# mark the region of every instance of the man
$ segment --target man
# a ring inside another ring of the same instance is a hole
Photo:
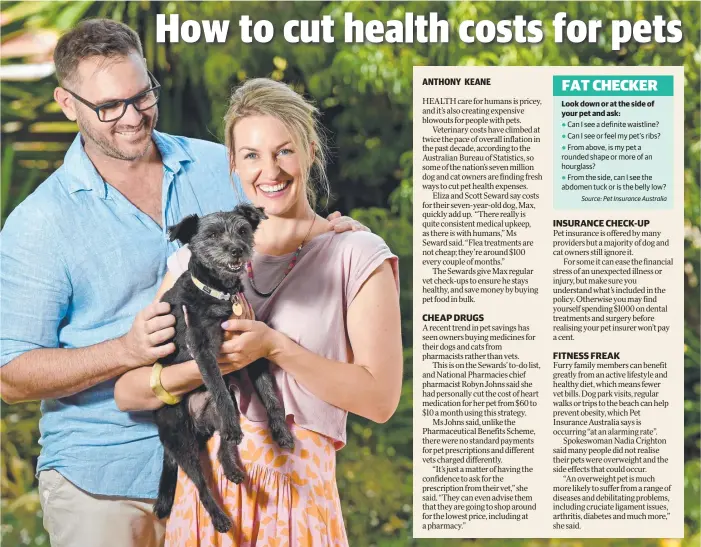
[[[84,22],[61,38],[54,54],[58,82],[54,97],[68,118],[77,122],[80,132],[66,154],[64,164],[9,216],[2,234],[1,310],[2,338],[0,378],[3,399],[10,403],[42,399],[41,448],[38,467],[40,498],[52,546],[149,547],[162,544],[165,525],[154,518],[150,504],[156,496],[163,452],[150,413],[120,413],[113,399],[115,378],[133,368],[149,365],[173,351],[172,337],[174,320],[166,303],[151,304],[166,269],[166,258],[177,249],[167,238],[167,228],[191,213],[202,215],[236,206],[238,194],[232,186],[225,149],[220,144],[157,133],[159,84],[146,69],[139,37],[130,28],[108,19]],[[336,231],[359,228],[349,219],[333,214]]]

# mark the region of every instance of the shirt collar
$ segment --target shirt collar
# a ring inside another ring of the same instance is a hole
[[[64,167],[69,175],[67,184],[69,193],[73,193],[82,190],[94,190],[104,200],[107,196],[107,185],[98,172],[85,152],[80,133],[78,133],[65,155],[64,160]],[[170,135],[153,130],[153,140],[161,155],[164,166],[174,173],[178,173],[184,162],[195,161],[182,142]]]

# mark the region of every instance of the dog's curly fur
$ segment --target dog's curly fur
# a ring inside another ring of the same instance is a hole
[[[224,293],[235,294],[243,291],[241,276],[244,264],[252,255],[255,229],[265,217],[264,210],[244,203],[230,212],[215,213],[203,217],[189,216],[169,230],[170,238],[188,244],[191,254],[188,269],[164,295],[161,300],[169,303],[176,320],[175,351],[160,362],[164,367],[195,358],[205,384],[188,394],[176,405],[166,405],[155,411],[155,419],[164,449],[163,469],[154,510],[157,517],[164,518],[170,514],[174,499],[179,465],[198,488],[200,498],[218,532],[227,532],[231,526],[231,521],[213,497],[208,487],[198,456],[215,430],[220,433],[221,441],[218,457],[227,478],[237,484],[244,480],[244,471],[238,460],[237,446],[242,440],[239,410],[216,360],[224,337],[221,324],[232,315],[232,304],[205,293],[193,283],[193,276],[209,287]],[[276,394],[273,379],[266,360],[259,360],[247,367],[250,379],[267,411],[272,437],[282,448],[293,448],[294,441],[285,420],[285,414]]]

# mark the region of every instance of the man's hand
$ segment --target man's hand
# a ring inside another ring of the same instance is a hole
[[[342,216],[340,212],[336,211],[328,215],[327,219],[331,224],[331,229],[338,233],[349,231],[370,231],[369,228],[357,221],[347,216]]]
[[[163,344],[175,336],[175,317],[170,313],[170,305],[165,302],[153,302],[136,315],[130,331],[119,339],[123,345],[126,363],[131,369],[151,364],[175,351],[175,344],[172,342]]]

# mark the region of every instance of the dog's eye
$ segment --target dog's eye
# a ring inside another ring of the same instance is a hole
[[[238,231],[240,235],[246,235],[247,231],[247,229],[245,226],[241,226]]]

